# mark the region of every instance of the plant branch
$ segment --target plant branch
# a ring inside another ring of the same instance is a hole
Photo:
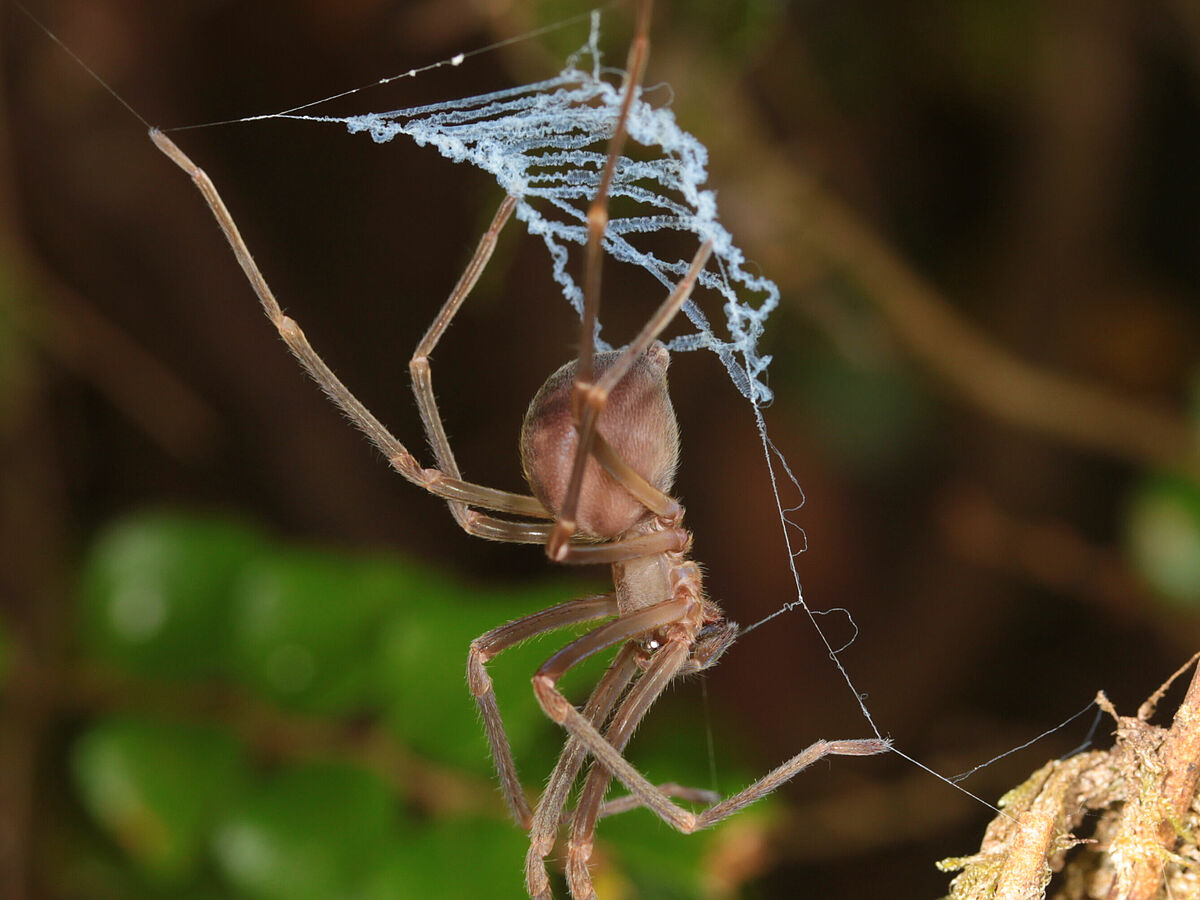
[[[687,81],[693,86],[679,101],[702,97],[707,110],[679,110],[682,119],[711,120],[716,109],[722,127],[706,132],[727,219],[735,233],[746,236],[747,246],[793,302],[810,288],[815,270],[836,270],[848,276],[862,289],[909,353],[971,404],[1001,420],[1084,449],[1113,456],[1140,466],[1175,468],[1200,478],[1200,440],[1180,414],[1148,405],[1080,377],[1039,366],[1012,353],[972,324],[935,286],[897,253],[879,232],[800,169],[795,160],[764,140],[770,129],[756,116],[754,100],[739,85],[739,79],[714,58],[699,71],[687,69]]]
[[[504,811],[492,784],[487,779],[474,777],[422,759],[378,725],[287,712],[236,689],[209,683],[172,682],[160,684],[93,667],[77,666],[62,673],[55,691],[55,705],[59,712],[73,710],[91,715],[115,712],[137,713],[216,726],[229,730],[261,758],[271,761],[334,757],[355,763],[380,775],[401,797],[437,815],[479,814],[501,816]]]
[[[1196,668],[1184,699],[1175,715],[1172,726],[1163,739],[1158,754],[1158,761],[1163,772],[1160,788],[1157,793],[1154,813],[1145,820],[1147,833],[1141,836],[1148,846],[1160,845],[1162,853],[1141,853],[1132,859],[1125,884],[1118,880],[1109,895],[1110,900],[1151,900],[1158,895],[1163,882],[1163,871],[1168,856],[1172,854],[1180,837],[1182,825],[1195,797],[1200,768],[1200,668]],[[1151,706],[1148,702],[1139,712],[1139,720]],[[1194,656],[1189,664],[1196,664]]]

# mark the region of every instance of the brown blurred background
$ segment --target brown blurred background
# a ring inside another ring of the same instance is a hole
[[[1021,743],[1079,710],[1102,687],[1128,713],[1197,647],[1196,607],[1163,602],[1137,574],[1123,545],[1136,486],[1159,470],[1200,472],[1193,389],[1200,367],[1200,15],[1192,2],[726,3],[657,2],[648,83],[670,82],[680,122],[708,144],[724,222],[785,296],[765,343],[775,357],[768,425],[808,496],[797,518],[809,537],[798,567],[811,605],[850,608],[862,633],[841,657],[881,728],[906,752],[951,775]],[[540,578],[549,567],[536,549],[487,544],[462,535],[441,504],[399,480],[307,381],[270,328],[193,186],[147,140],[144,128],[16,10],[4,7],[0,246],[8,288],[3,441],[3,611],[34,669],[62,658],[74,567],[91,534],[112,517],[149,504],[236,511],[282,535],[349,547],[396,548],[472,577],[505,581]],[[488,178],[400,140],[381,147],[333,128],[278,121],[178,133],[177,141],[216,181],[277,295],[345,382],[415,451],[423,444],[405,363],[501,198]],[[526,31],[583,7],[484,0],[261,3],[39,2],[34,11],[149,121],[164,128],[280,110]],[[869,885],[900,884],[890,897],[935,897],[948,882],[932,862],[976,847],[989,811],[898,759],[824,765],[786,790],[797,813],[752,896],[879,896]],[[546,374],[570,355],[574,319],[558,297],[541,244],[513,229],[434,360],[435,383],[464,472],[484,484],[520,489],[516,439],[523,408]],[[743,624],[761,619],[795,596],[752,416],[711,355],[676,355],[671,376],[685,444],[679,486],[712,594]],[[750,634],[706,680],[718,746],[740,747],[762,770],[817,738],[866,735],[854,701],[800,612]],[[335,104],[334,112],[392,109],[545,78],[586,35],[580,26]],[[989,800],[1085,738],[1090,717],[976,775],[967,786]],[[43,706],[17,741],[12,770],[36,786],[71,726]],[[658,298],[611,277],[603,303],[610,335],[630,334]],[[832,845],[818,817],[849,804],[866,821],[858,843]],[[630,15],[620,4],[606,14],[609,61],[622,60]],[[696,687],[668,700],[704,715]],[[842,619],[825,619],[835,646],[850,637]]]

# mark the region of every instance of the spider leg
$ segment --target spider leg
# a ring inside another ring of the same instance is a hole
[[[687,658],[688,648],[686,644],[669,642],[655,654],[645,674],[628,694],[610,723],[603,738],[613,754],[622,754],[634,730],[651,706],[678,672]],[[601,805],[611,779],[610,771],[597,759],[589,773],[575,810],[568,846],[567,876],[572,896],[578,900],[595,896],[587,866],[592,852],[596,822],[600,816]],[[648,805],[644,797],[633,793],[620,799],[631,806]],[[655,786],[664,798],[669,793]]]
[[[575,782],[587,755],[581,743],[573,737],[568,739],[538,804],[530,830],[530,846],[526,859],[526,885],[528,893],[536,900],[553,900],[544,860],[554,846],[570,789]],[[607,719],[613,707],[638,670],[639,647],[628,642],[617,655],[593,691],[583,711],[584,717],[598,725]]]
[[[685,600],[668,600],[599,626],[553,654],[539,669],[533,680],[535,694],[544,711],[557,723],[564,720],[557,707],[566,706],[596,733],[624,686],[634,673],[641,648],[627,643],[581,713],[557,690],[556,683],[566,671],[596,653],[678,619],[689,602]],[[551,898],[543,860],[553,847],[566,797],[587,753],[594,751],[571,735],[545,793],[540,801],[531,832],[531,843],[526,862],[527,887],[532,897]]]
[[[470,504],[520,515],[547,518],[552,517],[537,499],[531,496],[480,488],[462,481],[461,474],[444,427],[433,390],[430,356],[469,293],[473,289],[494,251],[500,232],[511,217],[516,205],[516,197],[505,196],[459,280],[415,350],[409,363],[412,386],[426,435],[440,470],[428,473],[431,480],[459,487],[461,499],[446,498],[452,514],[461,527],[469,531],[467,511]]]
[[[636,499],[657,516],[669,520],[676,521],[682,516],[682,507],[676,499],[653,485],[629,465],[604,438],[599,432],[593,432],[592,454],[609,475]]]
[[[574,815],[569,846],[568,873],[572,896],[580,900],[594,895],[586,869],[602,801],[610,778],[617,778],[643,806],[684,834],[709,827],[768,794],[825,756],[871,756],[889,750],[890,741],[879,737],[854,740],[818,740],[741,791],[697,813],[675,803],[666,791],[652,783],[626,760],[622,751],[643,716],[685,665],[690,651],[690,636],[683,630],[670,637],[655,653],[643,675],[612,718],[606,734],[601,734],[598,725],[581,715],[556,688],[557,679],[574,664],[593,652],[624,623],[626,631],[656,618],[653,628],[683,619],[692,601],[684,599],[667,601],[598,628],[558,652],[534,675],[534,690],[545,713],[565,727],[595,760]],[[623,797],[622,804],[633,803]]]
[[[699,803],[711,805],[719,800],[720,796],[713,791],[707,789],[693,788],[673,782],[668,782],[657,786],[662,793],[670,797],[694,803]],[[601,819],[620,814],[643,806],[641,800],[636,795],[628,794],[602,804],[595,819]]]
[[[559,666],[544,665],[534,680],[536,693],[548,715],[565,726],[595,759],[575,814],[569,846],[568,877],[576,900],[594,896],[586,867],[591,853],[595,824],[609,779],[614,776],[645,806],[678,830],[687,834],[710,826],[772,792],[814,762],[831,755],[867,756],[888,751],[891,743],[883,738],[816,742],[741,791],[696,813],[677,805],[667,793],[647,779],[623,757],[622,749],[645,713],[687,661],[691,644],[686,632],[669,638],[652,658],[646,670],[612,719],[606,734],[601,734],[596,724],[582,717],[553,686]],[[646,611],[683,606],[689,601],[668,601]],[[618,624],[621,619],[595,630],[592,635]],[[559,656],[572,649],[570,644]]]
[[[298,361],[337,407],[361,430],[403,477],[426,490],[451,502],[548,519],[553,517],[533,498],[472,484],[459,478],[456,471],[448,473],[421,467],[404,445],[348,390],[311,346],[299,325],[283,311],[252,256],[233,219],[211,179],[171,139],[155,128],[149,134],[158,148],[189,175],[208,204],[266,314]],[[465,531],[488,539],[526,543],[545,543],[552,529],[548,522],[513,522],[469,510],[456,515]],[[447,323],[494,247],[494,235],[508,217],[506,200],[459,283],[429,332],[433,334],[440,323]]]
[[[687,272],[632,342],[595,384],[577,374],[572,396],[576,428],[579,437],[568,485],[559,514],[547,544],[547,555],[557,562],[567,561],[568,543],[576,528],[575,518],[588,456],[595,453],[598,421],[612,390],[627,372],[634,359],[647,350],[689,297],[700,272],[711,254],[712,242],[707,240],[698,250]],[[614,477],[636,496],[648,488],[661,496],[654,501],[657,505],[672,504],[678,509],[673,500],[655,489],[639,477],[631,481],[627,475],[633,472],[610,447],[600,453],[602,464]]]
[[[575,520],[586,461],[590,453],[597,420],[608,393],[600,393],[593,383],[593,357],[595,346],[595,331],[600,301],[604,236],[609,222],[608,204],[611,188],[628,130],[628,120],[637,90],[642,81],[650,49],[649,28],[653,0],[639,0],[634,36],[628,52],[621,104],[598,185],[587,212],[588,233],[585,254],[583,286],[583,306],[573,402],[576,429],[580,437],[564,502],[546,548],[548,556],[553,560],[562,562],[570,539],[577,527]],[[644,350],[675,314],[672,309],[645,343]],[[617,384],[632,359],[632,355],[616,368],[620,371],[611,383]],[[690,291],[690,283],[686,290],[676,289],[682,305]],[[694,281],[695,274],[690,272],[683,282]],[[707,260],[708,250],[701,250]]]
[[[467,665],[468,684],[479,708],[505,799],[515,820],[524,828],[530,828],[532,817],[516,769],[509,742],[498,707],[491,678],[486,671],[486,664],[501,652],[531,637],[581,622],[616,615],[618,611],[615,595],[608,594],[572,600],[502,625],[473,640],[470,646]]]
[[[521,515],[551,516],[534,497],[508,493],[463,482],[439,413],[433,391],[429,357],[484,268],[493,251],[499,233],[515,209],[515,198],[506,197],[456,286],[409,361],[413,387],[427,435],[440,469],[425,469],[424,488],[448,499],[451,511],[459,525],[470,534],[499,541],[547,544],[548,553],[558,562],[572,564],[608,563],[666,551],[683,551],[689,538],[680,528],[598,545],[568,543],[574,531],[573,521],[586,458],[583,448],[589,448],[608,472],[650,510],[669,519],[681,512],[678,502],[649,483],[622,460],[594,428],[607,397],[625,374],[636,356],[646,351],[686,301],[711,252],[711,240],[700,247],[687,273],[617,361],[590,390],[587,400],[590,417],[583,429],[572,472],[575,495],[568,491],[563,511],[555,525],[547,523],[516,522],[485,515],[467,507],[474,505]],[[450,491],[459,491],[459,499],[451,498]]]
[[[588,237],[586,249],[583,292],[584,301],[579,346],[578,379],[585,384],[592,381],[592,359],[594,348],[595,329],[600,298],[603,249],[602,242],[608,223],[608,202],[611,185],[627,132],[627,122],[637,88],[641,83],[649,53],[649,31],[651,0],[639,0],[637,19],[634,37],[628,52],[621,105],[598,186],[587,213]]]

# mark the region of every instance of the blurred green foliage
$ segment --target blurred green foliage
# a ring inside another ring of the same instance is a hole
[[[75,790],[100,835],[72,846],[72,876],[111,896],[234,897],[249,900],[324,900],[330,898],[524,897],[521,872],[527,838],[505,816],[497,793],[492,818],[405,796],[405,778],[384,778],[393,760],[338,758],[336,742],[305,746],[312,726],[339,734],[380,727],[402,751],[401,768],[413,758],[485,791],[494,779],[488,749],[462,673],[469,640],[514,617],[585,593],[569,583],[494,588],[463,584],[412,562],[282,545],[238,522],[155,511],[116,522],[96,537],[80,576],[79,639],[88,665],[125,679],[161,700],[140,713],[100,714],[76,738],[69,761]],[[600,842],[603,880],[637,883],[640,897],[707,897],[704,860],[721,835],[679,836],[643,810],[604,821]],[[528,687],[535,667],[568,638],[559,634],[551,646],[534,640],[503,655],[490,667],[519,765],[536,783],[545,777],[561,747],[561,737],[539,710]],[[657,780],[707,782],[698,715],[657,729],[668,739],[639,741],[637,760]],[[605,662],[599,658],[563,682],[581,701]],[[264,759],[261,732],[299,721],[305,725],[273,736]],[[192,708],[209,692],[203,716]],[[161,704],[176,689],[179,703]]]
[[[769,44],[773,32],[786,12],[786,4],[781,0],[695,0],[687,6],[686,15],[677,17],[673,24],[679,32],[691,31],[710,39],[714,35],[720,36],[719,42],[710,45],[729,61],[744,61]],[[554,27],[571,18],[586,15],[591,9],[575,0],[539,0],[529,6],[529,12],[538,27],[554,29],[541,36],[540,41],[547,48],[550,58],[564,60],[584,46],[588,35],[586,20],[578,26],[558,29]],[[604,65],[623,65],[632,34],[632,18],[600,7],[602,18],[600,44]]]
[[[231,615],[235,583],[249,563],[265,552],[265,542],[256,533],[236,523],[193,519],[169,514],[148,514],[116,523],[100,534],[94,543],[82,577],[81,636],[84,652],[97,659],[111,662],[126,671],[147,677],[177,678],[228,674],[230,669]]]
[[[772,378],[778,389],[800,400],[794,401],[803,409],[805,426],[830,454],[861,477],[881,479],[923,459],[941,413],[914,372],[891,349],[886,336],[879,331],[866,300],[854,286],[842,280],[830,284],[825,299],[836,307],[836,316],[823,315],[828,327],[820,333],[810,329],[795,309],[781,308],[779,331],[767,337],[769,351],[773,353]],[[783,350],[781,336],[785,334],[790,349]]]
[[[233,737],[214,729],[148,719],[113,717],[86,731],[75,744],[71,765],[84,805],[100,825],[115,838],[132,860],[157,883],[181,883],[197,873],[204,844],[217,814],[246,781],[246,762],[242,749]]]
[[[795,380],[803,386],[815,436],[859,473],[880,477],[914,458],[921,448],[921,441],[931,419],[928,401],[917,390],[909,373],[895,366],[879,365],[853,366],[842,357],[819,351],[805,357]]]
[[[216,831],[213,844],[219,866],[231,884],[241,895],[268,900],[316,900],[358,896],[396,837],[396,811],[389,788],[380,778],[357,767],[333,763],[295,766],[263,779],[253,790],[235,802]]]
[[[1173,605],[1194,610],[1200,603],[1200,485],[1185,476],[1169,474],[1156,474],[1143,479],[1133,493],[1126,520],[1126,543],[1131,560],[1142,577],[1159,596]]]

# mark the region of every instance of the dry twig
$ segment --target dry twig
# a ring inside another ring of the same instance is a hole
[[[1101,691],[1096,701],[1117,723],[1117,739],[1111,751],[1092,751],[1047,764],[1000,800],[1004,811],[989,825],[978,854],[941,861],[938,866],[946,871],[961,870],[952,882],[950,899],[962,900],[1043,898],[1055,877],[1054,900],[1149,900],[1197,896],[1200,891],[1200,851],[1195,840],[1200,817],[1196,804],[1196,784],[1200,771],[1200,668],[1196,672],[1170,729],[1149,724],[1158,698],[1186,666],[1178,671],[1140,708],[1136,717],[1120,717]],[[1091,839],[1074,833],[1091,813],[1099,813]],[[1082,845],[1081,853],[1067,854],[1072,848]]]
[[[708,108],[720,110],[722,128],[706,135],[714,164],[714,180],[722,185],[723,209],[735,234],[744,235],[752,255],[778,281],[785,298],[804,296],[816,273],[832,270],[851,279],[874,305],[907,351],[972,405],[1004,421],[1093,452],[1099,452],[1143,466],[1180,469],[1200,478],[1200,444],[1186,420],[1178,413],[1121,395],[1117,390],[1041,366],[1013,354],[959,313],[954,304],[897,253],[882,235],[762,137],[770,131],[754,113],[755,105],[731,72],[713,60],[701,71],[688,70],[689,96],[703,97]],[[739,203],[735,198],[753,198],[753,203]]]

